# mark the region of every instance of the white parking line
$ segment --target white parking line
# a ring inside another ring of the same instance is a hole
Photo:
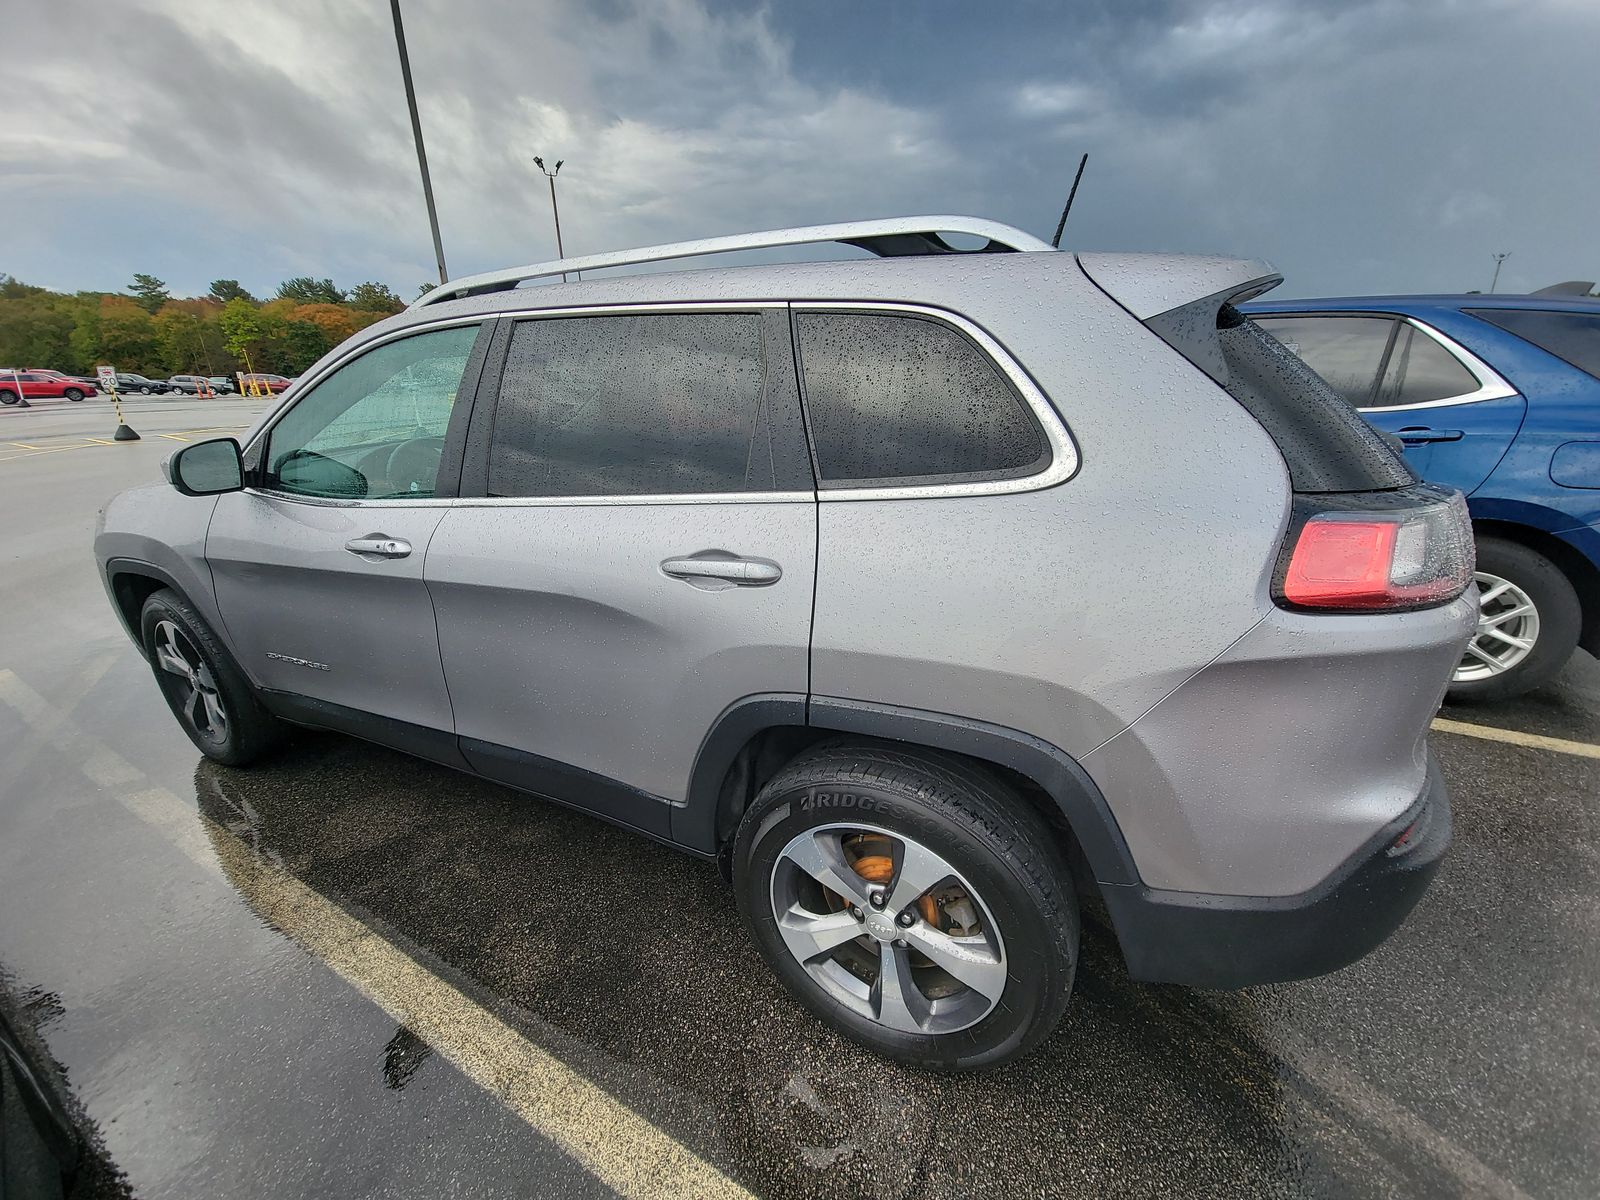
[[[1600,745],[1441,718],[1435,718],[1431,727],[1436,731],[1583,757],[1600,759]]]
[[[0,668],[0,698],[33,729],[33,737],[55,746],[132,814],[166,835],[182,852],[208,872],[221,872],[263,919],[295,941],[394,1019],[407,1027],[611,1190],[628,1197],[663,1197],[672,1200],[751,1200],[751,1194],[708,1162],[653,1125],[331,901],[253,851],[248,844],[164,788],[152,787],[139,769],[105,745],[96,742],[64,712],[49,703],[10,670]]]

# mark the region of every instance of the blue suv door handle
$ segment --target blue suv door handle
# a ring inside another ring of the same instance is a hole
[[[1427,443],[1455,441],[1463,439],[1463,431],[1458,429],[1434,429],[1426,427],[1404,427],[1397,432],[1403,444],[1416,445]]]

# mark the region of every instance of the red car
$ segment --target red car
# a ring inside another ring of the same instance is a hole
[[[242,391],[247,394],[253,391],[264,391],[270,394],[280,393],[289,387],[293,381],[280,375],[263,373],[246,374],[242,375]]]
[[[18,404],[19,388],[21,397],[31,400],[42,398],[63,397],[72,401],[80,401],[95,390],[87,383],[67,377],[33,371],[0,370],[0,404],[13,405]]]

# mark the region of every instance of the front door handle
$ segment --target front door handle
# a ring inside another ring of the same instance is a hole
[[[659,566],[663,573],[705,590],[720,590],[736,586],[750,587],[769,586],[781,578],[782,572],[778,564],[764,559],[739,557],[724,551],[705,551],[698,554],[664,560]]]
[[[344,547],[347,551],[371,560],[380,559],[394,559],[406,557],[411,553],[412,548],[409,542],[401,539],[390,538],[380,534],[348,540]]]
[[[1462,430],[1454,429],[1434,429],[1426,427],[1408,427],[1398,430],[1399,436],[1403,443],[1410,445],[1461,440],[1464,435]]]

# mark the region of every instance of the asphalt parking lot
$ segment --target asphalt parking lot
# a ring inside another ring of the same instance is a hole
[[[240,772],[205,764],[171,719],[104,599],[89,554],[95,511],[116,490],[156,476],[159,460],[181,442],[243,428],[259,401],[140,398],[124,407],[142,442],[115,444],[106,400],[0,410],[0,969],[25,998],[132,1193],[140,1196],[745,1195],[779,1197],[1384,1196],[1592,1197],[1600,1163],[1600,664],[1581,653],[1551,688],[1509,705],[1448,711],[1434,741],[1455,798],[1456,844],[1430,894],[1394,939],[1351,969],[1310,982],[1224,994],[1130,984],[1104,931],[1088,930],[1073,1008],[1040,1054],[996,1073],[952,1080],[887,1065],[834,1036],[783,995],[747,940],[716,869],[551,805],[341,737],[306,734],[269,766]]]

